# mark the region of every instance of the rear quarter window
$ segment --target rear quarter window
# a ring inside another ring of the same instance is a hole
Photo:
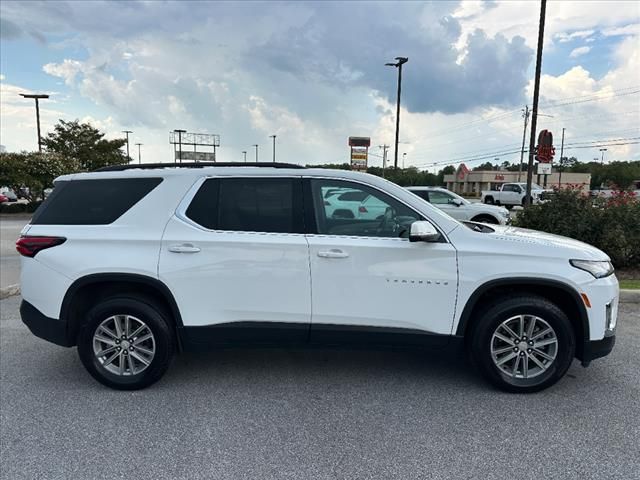
[[[143,198],[162,182],[162,178],[123,178],[115,179],[77,180],[58,182],[53,191],[34,214],[31,224],[36,225],[105,225],[114,222]]]

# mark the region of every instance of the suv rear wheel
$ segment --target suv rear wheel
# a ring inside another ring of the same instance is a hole
[[[158,381],[166,371],[173,355],[175,342],[170,324],[164,312],[143,299],[124,297],[117,297],[104,300],[89,311],[86,322],[80,330],[78,338],[78,353],[83,364],[90,374],[101,383],[112,388],[124,390],[132,390],[144,388]]]
[[[502,390],[525,393],[539,391],[552,385],[562,378],[570,366],[575,352],[575,336],[571,325],[565,313],[554,304],[541,297],[533,296],[519,296],[498,302],[483,313],[473,329],[470,345],[472,359],[482,373],[489,381]]]

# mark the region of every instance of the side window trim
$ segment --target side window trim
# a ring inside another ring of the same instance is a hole
[[[206,232],[215,233],[232,233],[252,235],[289,235],[300,236],[305,235],[306,227],[305,228],[306,221],[304,211],[304,206],[302,188],[303,177],[299,176],[283,175],[211,175],[198,178],[190,188],[176,209],[174,214],[177,218],[193,227]],[[295,212],[296,201],[300,206],[297,213],[298,218],[297,225],[299,232],[271,232],[236,230],[211,229],[198,223],[187,216],[186,213],[191,203],[204,183],[209,180],[214,180],[219,181],[226,179],[289,179],[293,182],[293,196],[294,216]]]

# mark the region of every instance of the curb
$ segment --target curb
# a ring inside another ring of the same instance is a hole
[[[19,284],[16,284],[0,288],[0,300],[3,299],[16,295],[20,294],[20,286]]]
[[[640,290],[622,289],[620,291],[619,303],[640,303]],[[0,288],[0,300],[16,295],[20,294],[20,284],[15,284],[7,287]]]
[[[619,303],[640,303],[640,290],[622,289],[620,291]]]

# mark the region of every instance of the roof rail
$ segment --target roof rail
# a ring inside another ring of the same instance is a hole
[[[157,163],[135,164],[113,165],[93,170],[97,172],[122,171],[134,169],[146,169],[175,168],[195,168],[218,167],[252,167],[275,168],[304,169],[306,167],[298,165],[286,163],[272,162],[255,162],[251,163],[239,162],[186,162],[182,163]]]

